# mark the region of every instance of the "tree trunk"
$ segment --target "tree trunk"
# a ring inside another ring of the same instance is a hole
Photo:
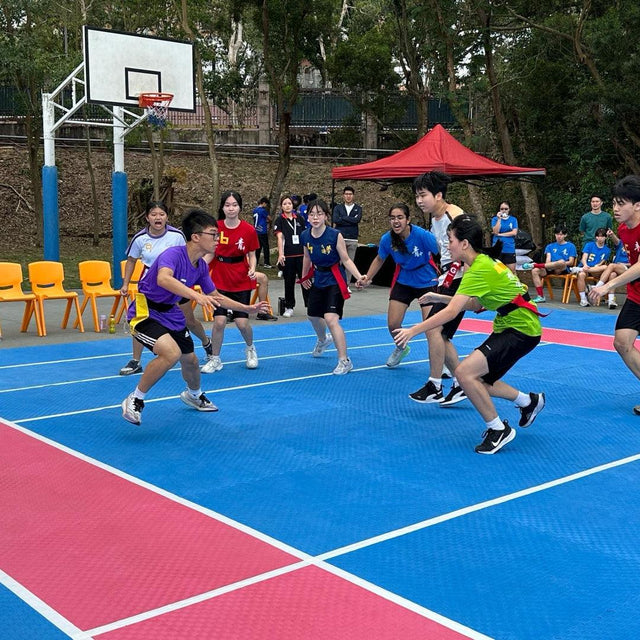
[[[440,3],[436,1],[431,3],[435,11],[442,38],[445,45],[445,62],[447,74],[448,102],[456,119],[463,129],[465,145],[470,148],[472,140],[472,126],[467,114],[461,103],[458,87],[458,81],[454,56],[454,37],[443,16]],[[472,206],[470,213],[475,213],[485,226],[484,208],[480,189],[477,185],[467,184],[468,191]]]
[[[499,137],[505,162],[512,165],[517,165],[507,121],[502,104],[501,95],[494,64],[491,34],[491,22],[490,15],[478,8],[478,14],[483,26],[483,42],[485,54],[486,70],[489,81],[490,92],[497,132]],[[537,193],[532,184],[520,181],[520,188],[522,193],[529,230],[535,243],[540,245],[543,241],[539,203]]]
[[[39,159],[40,138],[39,133],[39,123],[31,114],[27,114],[25,118],[25,128],[29,161],[29,171],[31,186],[33,197],[33,207],[35,215],[36,237],[36,246],[42,247],[44,243],[43,214],[42,193],[41,170]]]
[[[204,87],[204,76],[202,66],[202,61],[195,35],[188,20],[187,0],[181,0],[181,18],[182,26],[186,33],[193,43],[194,47],[196,67],[196,79],[197,91],[200,98],[204,119],[204,127],[207,141],[211,175],[212,186],[210,212],[216,211],[218,207],[218,202],[220,195],[219,168],[215,144],[215,134],[213,126],[211,111]]]
[[[149,147],[152,165],[153,201],[160,201],[160,187],[162,176],[159,170],[158,154],[156,149],[151,126],[146,121],[144,127]]]
[[[278,156],[279,162],[270,193],[270,199],[272,203],[278,203],[283,190],[284,183],[290,167],[290,127],[291,113],[285,109],[284,100],[278,99],[279,114],[278,143]]]

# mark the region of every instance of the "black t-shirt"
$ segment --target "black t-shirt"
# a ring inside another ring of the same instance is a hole
[[[293,213],[293,219],[285,218],[281,213],[273,224],[273,230],[274,234],[282,233],[284,241],[284,253],[285,257],[299,256],[303,255],[303,246],[300,237],[306,226],[304,219],[301,215]],[[293,236],[298,236],[298,244],[293,243]]]

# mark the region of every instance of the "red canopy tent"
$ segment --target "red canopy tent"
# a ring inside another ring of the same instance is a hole
[[[371,162],[332,169],[332,180],[370,180],[384,183],[408,181],[425,172],[436,170],[448,174],[455,180],[465,180],[480,179],[484,180],[529,178],[533,176],[544,176],[547,171],[543,168],[532,168],[513,166],[498,163],[472,151],[459,142],[439,124],[438,124],[415,144],[388,157]]]

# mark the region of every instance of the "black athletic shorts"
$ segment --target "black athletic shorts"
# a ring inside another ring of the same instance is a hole
[[[464,311],[442,326],[442,336],[447,340],[451,340],[458,328],[464,316]],[[457,278],[452,281],[451,286],[447,288],[440,286],[436,289],[438,293],[445,295],[453,296],[457,291],[461,281],[461,278]],[[427,317],[430,317],[446,307],[446,304],[438,303],[433,305]]]
[[[390,292],[389,300],[393,300],[398,301],[410,307],[411,302],[419,298],[427,292],[436,291],[436,287],[420,287],[418,288],[409,286],[396,282]],[[421,303],[420,307],[428,306]]]
[[[254,290],[249,290],[233,292],[229,292],[218,289],[218,292],[235,301],[246,305],[250,304],[251,295]],[[213,314],[214,316],[226,316],[228,310],[223,307],[216,307]],[[232,311],[232,315],[234,319],[239,318],[248,318],[250,314],[240,311]]]
[[[325,287],[321,287],[312,286],[309,292],[307,308],[307,316],[316,317],[322,318],[327,313],[335,313],[342,319],[344,304],[344,300],[338,284]]]
[[[615,327],[615,330],[624,329],[631,329],[640,334],[640,304],[634,302],[627,298],[618,316]]]
[[[169,329],[150,317],[136,324],[133,334],[134,338],[139,341],[142,345],[153,351],[156,341],[165,334],[169,334],[177,344],[183,355],[189,354],[194,352],[194,344],[189,331],[186,327],[180,330],[175,330]]]
[[[499,257],[499,259],[504,265],[515,264],[516,262],[516,254],[514,253],[501,253]]]
[[[489,370],[481,379],[488,384],[492,384],[503,377],[515,364],[519,360],[535,348],[541,340],[541,336],[530,336],[513,329],[507,329],[500,333],[493,333],[477,348],[487,359]]]

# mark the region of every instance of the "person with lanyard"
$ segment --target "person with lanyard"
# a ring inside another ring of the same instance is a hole
[[[172,246],[180,246],[186,244],[183,232],[168,224],[168,211],[166,205],[160,201],[152,201],[147,204],[145,211],[147,226],[135,234],[132,238],[127,249],[127,257],[121,290],[122,295],[128,295],[128,287],[138,259],[143,263],[142,277],[161,253],[166,249]],[[212,345],[202,324],[195,318],[191,300],[185,299],[179,304],[185,316],[188,329],[199,338],[207,356],[212,353]],[[130,375],[142,372],[141,357],[143,347],[139,341],[132,339],[132,359],[118,371],[120,375]]]
[[[502,201],[499,206],[499,212],[491,219],[492,236],[494,245],[499,239],[502,240],[502,253],[499,259],[515,273],[517,261],[516,260],[516,254],[515,239],[518,232],[518,222],[516,218],[510,214],[510,203],[507,201]]]
[[[612,189],[614,218],[619,225],[617,234],[629,254],[629,268],[619,275],[598,286],[593,287],[588,295],[592,304],[597,305],[603,296],[612,292],[619,286],[626,285],[627,298],[617,318],[614,335],[614,347],[624,363],[635,377],[640,379],[640,350],[635,346],[640,330],[640,175],[629,175],[617,182]],[[640,405],[635,405],[632,410],[635,415],[640,415]]]
[[[453,219],[463,213],[462,208],[446,201],[447,189],[451,180],[448,175],[436,171],[432,171],[419,176],[414,180],[413,187],[417,206],[429,219],[429,228],[435,237],[438,244],[440,258],[439,263],[441,274],[438,281],[439,293],[449,296],[454,294],[461,280],[463,268],[459,262],[454,261],[449,250],[448,228]],[[437,403],[446,408],[467,399],[455,376],[455,369],[459,362],[458,354],[452,340],[463,318],[464,310],[460,314],[444,325],[435,327],[427,333],[429,352],[429,378],[421,388],[408,395],[413,401],[424,403]],[[453,374],[450,391],[445,396],[442,389],[442,379],[446,368]],[[436,303],[427,308],[429,317],[443,309],[443,304]],[[397,349],[396,352],[401,356],[404,351]]]
[[[326,224],[329,214],[329,207],[323,200],[317,199],[309,202],[307,211],[310,228],[303,232],[301,238],[304,250],[302,287],[309,290],[308,305],[308,317],[318,338],[312,353],[312,357],[320,357],[327,347],[333,342],[338,353],[338,362],[333,371],[334,376],[348,374],[354,367],[348,355],[345,334],[340,324],[343,313],[344,301],[350,297],[347,287],[345,268],[360,282],[364,279],[353,262],[349,257],[344,239],[340,233]]]
[[[214,252],[218,239],[218,231],[215,219],[200,208],[188,212],[181,224],[187,244],[168,248],[158,256],[139,284],[139,290],[126,313],[135,339],[154,353],[155,357],[146,367],[134,391],[128,395],[122,403],[122,414],[124,419],[133,424],[140,425],[145,398],[151,389],[176,363],[180,361],[182,376],[188,386],[180,395],[180,399],[188,406],[202,412],[212,412],[218,410],[201,389],[201,376],[192,338],[186,326],[185,317],[178,304],[183,297],[209,309],[223,307],[254,314],[266,307],[264,302],[249,306],[228,298],[216,290],[209,274],[208,266],[203,257]],[[201,289],[202,293],[193,289],[197,284]]]
[[[436,293],[426,293],[420,302],[437,301],[447,305],[441,311],[410,328],[396,329],[395,342],[402,349],[411,338],[436,326],[441,326],[466,309],[477,311],[485,309],[496,311],[492,334],[457,366],[456,376],[466,395],[486,423],[482,442],[474,448],[478,454],[494,454],[515,438],[516,430],[498,416],[492,397],[513,401],[520,411],[519,427],[529,427],[545,405],[545,393],[524,393],[502,381],[502,377],[523,357],[535,348],[541,340],[542,329],[537,308],[529,299],[526,288],[510,270],[497,259],[502,248],[500,241],[487,250],[483,248],[483,227],[475,216],[464,214],[452,220],[449,229],[449,249],[454,260],[465,264],[466,268],[456,293],[451,297]]]
[[[285,310],[282,316],[288,318],[292,317],[296,303],[295,294],[296,281],[302,277],[303,247],[301,240],[301,235],[306,226],[304,219],[292,210],[294,206],[291,196],[286,195],[281,198],[280,204],[282,212],[273,225],[273,230],[277,240],[278,252],[278,264],[283,271],[284,285]],[[306,307],[308,294],[307,289],[303,288],[303,297]]]
[[[242,207],[242,198],[239,193],[230,190],[222,193],[218,213],[219,242],[209,264],[210,274],[219,291],[228,298],[247,306],[256,287],[256,251],[260,245],[254,227],[239,217]],[[213,347],[211,355],[201,369],[202,373],[211,373],[219,371],[223,368],[220,353],[227,321],[228,308],[220,307],[215,309],[211,337]],[[248,313],[242,309],[237,309],[232,312],[232,317],[245,343],[246,367],[250,369],[256,369],[259,363]]]
[[[438,245],[433,234],[416,225],[411,224],[410,208],[402,201],[393,205],[388,212],[389,221],[391,229],[383,235],[379,242],[378,253],[370,265],[366,275],[357,286],[369,286],[389,255],[396,266],[390,291],[387,318],[388,329],[393,339],[395,329],[401,328],[406,312],[413,300],[418,300],[426,291],[435,290],[438,280],[434,256],[438,251]],[[398,366],[401,358],[397,357],[398,352],[404,357],[409,351],[408,345],[399,350],[395,348],[387,360],[386,365],[391,368]],[[430,308],[429,304],[421,305],[422,318],[426,318]]]

